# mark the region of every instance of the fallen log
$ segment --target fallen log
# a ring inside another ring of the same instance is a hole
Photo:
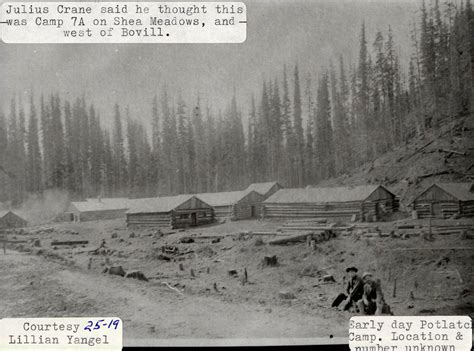
[[[79,240],[77,241],[53,241],[51,242],[51,246],[69,245],[85,245],[89,243],[89,241],[87,240]]]
[[[257,235],[264,236],[268,235],[269,236],[282,236],[282,233],[276,232],[252,232],[252,235]]]
[[[414,156],[428,146],[434,142],[434,140],[431,141],[425,144],[421,147],[416,150],[411,154],[404,159],[407,160]],[[403,156],[398,159],[397,158],[397,162],[401,162],[400,161],[405,158]]]
[[[394,249],[386,248],[382,250],[391,251],[408,251],[427,250],[474,250],[474,247],[421,247],[419,248],[392,248]]]
[[[453,150],[443,149],[439,148],[441,149],[438,149],[438,152],[442,152],[450,154],[455,154],[459,155],[466,156],[466,153],[465,152],[461,152]]]
[[[288,227],[282,228],[286,231],[303,231],[301,230],[308,231],[318,231],[331,230],[335,231],[340,230],[348,230],[352,228],[353,227],[347,226],[342,226],[338,227],[334,226],[323,226],[325,227],[319,226],[311,227],[307,226],[309,227]]]
[[[299,242],[306,241],[306,236],[314,234],[311,232],[306,232],[308,233],[294,235],[279,239],[276,239],[269,242],[270,245],[279,245],[288,243],[293,242]]]
[[[444,171],[443,171],[432,173],[427,174],[418,176],[418,178],[422,179],[427,178],[434,176],[442,175],[447,174],[449,174],[452,173],[446,170]]]
[[[176,288],[172,287],[169,283],[165,282],[161,282],[161,284],[165,285],[170,289],[175,291],[181,295],[184,295],[181,291]]]
[[[270,245],[280,245],[295,242],[302,242],[307,240],[306,238],[309,236],[314,237],[312,236],[323,235],[328,231],[316,231],[314,232],[306,232],[306,233],[289,236],[285,238],[277,239],[274,240],[269,242]]]
[[[5,240],[0,238],[0,242],[10,243],[15,244],[24,243],[28,243],[28,240],[9,240],[5,239]]]

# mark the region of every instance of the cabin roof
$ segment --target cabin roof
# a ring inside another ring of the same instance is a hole
[[[278,183],[274,181],[275,182],[270,182],[256,183],[250,184],[246,190],[247,191],[255,191],[260,194],[262,195],[266,195],[271,189],[273,186],[278,185]]]
[[[173,210],[189,200],[196,196],[187,194],[186,195],[182,195],[162,197],[150,198],[136,199],[130,200],[130,208],[127,212],[128,214],[141,213],[148,213],[169,212]]]
[[[208,204],[214,207],[217,206],[229,206],[234,204],[238,202],[243,198],[248,195],[251,191],[246,190],[242,191],[221,192],[215,193],[206,193],[196,194],[197,197],[201,199]]]
[[[7,214],[12,211],[0,211],[0,218],[2,218]]]
[[[344,202],[363,201],[369,197],[376,189],[383,186],[379,185],[365,185],[361,186],[326,187],[289,189],[281,189],[267,199],[264,203],[315,203],[338,202]],[[387,189],[383,187],[387,191]]]
[[[4,217],[8,214],[10,213],[19,218],[22,220],[27,221],[25,220],[20,216],[14,212],[9,210],[5,210],[7,211],[0,211],[0,219]]]
[[[86,201],[71,202],[71,205],[76,208],[80,212],[91,212],[113,210],[125,210],[129,208],[131,200],[126,198],[103,198],[101,199],[86,199]]]
[[[435,183],[429,187],[424,191],[417,196],[417,198],[425,193],[434,186],[436,186],[459,200],[464,201],[474,201],[474,191],[473,193],[474,188],[473,183]]]

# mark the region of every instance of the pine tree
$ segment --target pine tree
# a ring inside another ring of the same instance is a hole
[[[291,103],[288,82],[287,74],[286,65],[284,65],[283,72],[283,86],[282,109],[282,122],[284,145],[283,167],[283,171],[285,182],[288,186],[293,186],[292,177],[291,178],[292,168],[292,158],[291,151],[294,137],[294,133],[293,128],[291,121]]]
[[[205,137],[205,131],[200,97],[198,97],[196,104],[194,108],[194,115],[193,119],[194,129],[195,139],[194,137],[196,157],[195,164],[196,169],[195,178],[196,184],[195,191],[199,193],[205,192],[207,190],[206,175],[206,141],[209,141]]]
[[[30,111],[28,127],[27,148],[27,191],[34,193],[40,192],[42,189],[42,185],[41,181],[42,173],[41,164],[42,164],[39,141],[38,121],[32,94],[30,97]]]
[[[369,138],[371,123],[369,113],[369,98],[370,94],[369,87],[369,81],[370,67],[365,28],[365,23],[362,24],[360,39],[360,46],[358,67],[357,74],[357,84],[356,109],[355,113],[356,117],[358,136],[357,134],[358,142],[358,148],[361,152],[361,157],[363,161],[367,161],[370,157],[370,143]]]
[[[158,184],[160,181],[162,175],[161,146],[161,132],[160,119],[159,112],[158,99],[157,95],[155,95],[152,102],[152,113],[151,117],[152,121],[152,159],[150,167],[150,184],[153,189],[154,187],[154,192],[158,191]]]
[[[335,175],[335,166],[333,140],[333,133],[331,125],[331,110],[328,85],[328,74],[324,73],[319,82],[317,97],[316,129],[316,147],[317,163],[316,167],[318,170],[318,179],[320,180],[327,179]]]
[[[303,181],[304,167],[303,158],[304,140],[302,120],[302,113],[301,98],[299,76],[298,67],[296,64],[294,72],[294,88],[293,111],[293,124],[295,133],[294,138],[294,147],[292,153],[295,159],[294,163],[296,175],[296,180],[295,184],[299,187],[303,187]]]
[[[113,147],[114,167],[114,195],[123,194],[125,190],[127,182],[126,163],[124,145],[124,141],[122,129],[122,125],[119,105],[116,102],[114,109],[115,110],[114,119]]]

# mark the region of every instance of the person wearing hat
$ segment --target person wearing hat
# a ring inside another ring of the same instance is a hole
[[[339,294],[333,302],[332,307],[337,307],[342,301],[347,300],[346,304],[344,306],[343,310],[346,311],[350,309],[354,305],[362,298],[363,290],[363,282],[361,278],[357,275],[358,269],[352,266],[347,268],[346,271],[349,275],[349,279],[346,290],[347,295],[344,293]]]
[[[369,272],[365,272],[362,276],[363,284],[363,292],[362,297],[357,303],[358,308],[361,314],[366,315],[374,315],[377,308],[376,298],[377,300],[377,288],[376,283],[373,279],[373,274]]]

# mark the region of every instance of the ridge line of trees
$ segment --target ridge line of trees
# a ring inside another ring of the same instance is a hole
[[[191,103],[178,94],[175,104],[165,88],[151,99],[149,124],[130,116],[128,108],[115,104],[113,109],[114,123],[110,131],[102,126],[96,107],[80,96],[73,101],[64,100],[57,94],[39,97],[38,107],[32,93],[28,103],[12,97],[8,113],[0,112],[0,200],[19,204],[30,194],[39,194],[48,189],[66,190],[74,200],[101,195],[139,197],[243,189],[251,182],[278,181],[288,187],[300,187],[343,174],[407,142],[414,137],[429,131],[437,132],[442,125],[472,113],[474,70],[474,14],[470,1],[458,6],[450,2],[441,7],[437,0],[428,7],[423,2],[418,21],[411,30],[413,49],[407,68],[402,69],[391,27],[385,33],[377,32],[372,42],[368,37],[363,23],[361,27],[358,62],[356,66],[347,66],[342,55],[320,72],[314,92],[312,78],[301,79],[298,65],[282,67],[280,77],[264,80],[259,95],[252,95],[248,109],[241,109],[233,95],[225,109],[214,112],[210,106],[203,106],[200,97]],[[244,131],[244,114],[248,124]]]

